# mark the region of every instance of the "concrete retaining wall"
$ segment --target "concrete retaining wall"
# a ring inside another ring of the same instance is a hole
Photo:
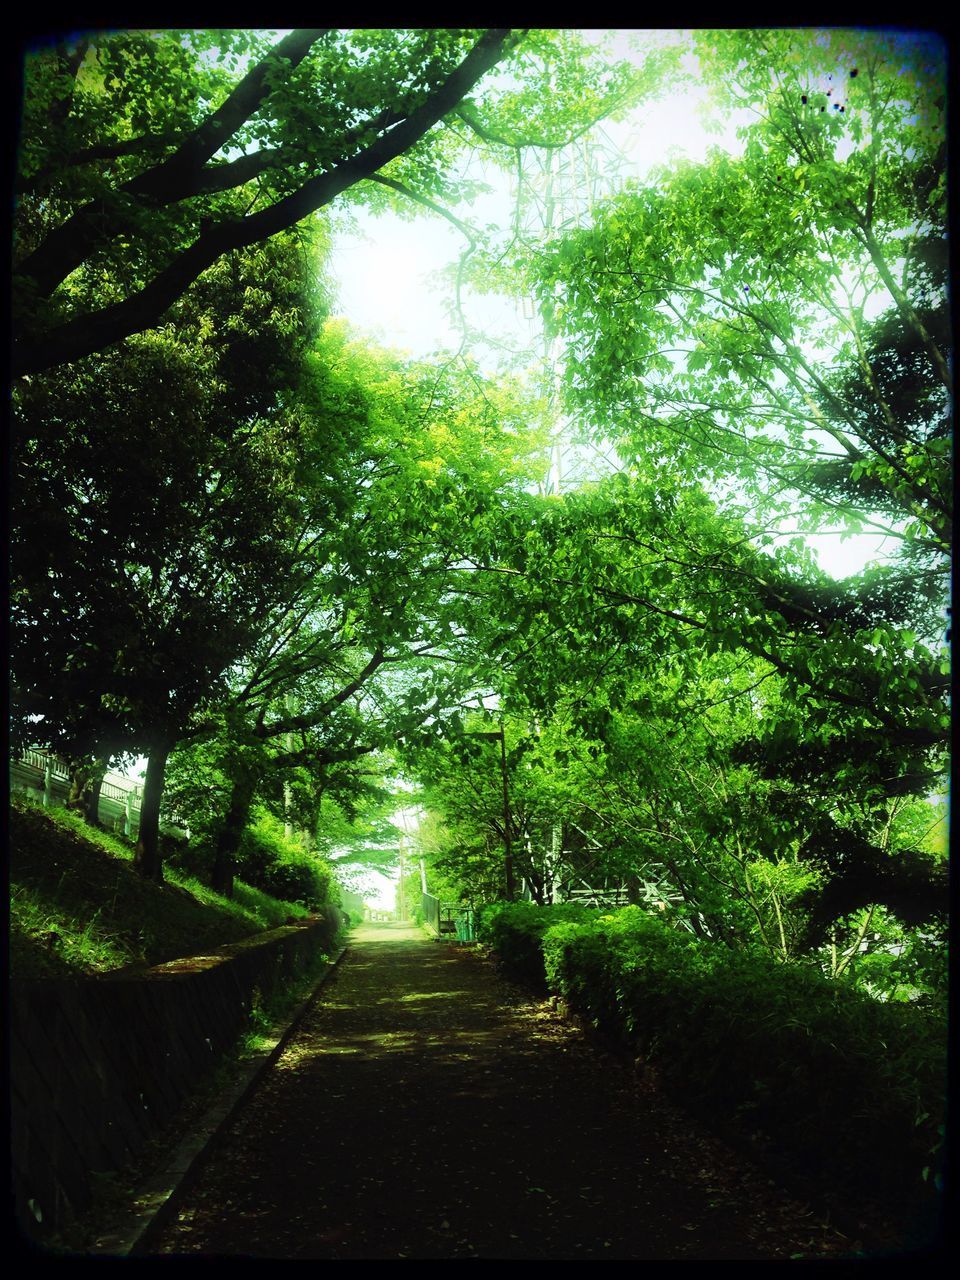
[[[190,1094],[202,1085],[245,1027],[255,998],[267,998],[302,973],[319,951],[331,949],[340,914],[330,907],[322,916],[292,924],[203,955],[169,962],[147,970],[127,971],[83,980],[12,984],[9,1022],[13,1175],[18,1217],[29,1234],[42,1237],[62,1229],[89,1205],[98,1175],[121,1171],[163,1128]]]

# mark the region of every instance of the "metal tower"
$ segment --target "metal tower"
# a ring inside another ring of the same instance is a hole
[[[596,205],[622,187],[629,168],[628,157],[599,125],[588,134],[559,149],[529,148],[521,152],[511,183],[515,212],[515,231],[517,238],[531,244],[540,244],[554,236],[567,233],[590,222]],[[550,468],[540,485],[542,494],[560,494],[565,480],[574,482],[596,472],[588,460],[594,447],[574,444],[572,422],[561,412],[555,390],[560,353],[560,341],[545,334],[533,298],[523,298],[522,311],[530,330],[530,345],[540,344],[542,352],[544,393],[554,420]]]

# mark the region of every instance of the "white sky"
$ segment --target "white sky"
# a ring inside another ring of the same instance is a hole
[[[331,266],[338,285],[340,311],[353,325],[386,346],[397,348],[418,359],[442,349],[457,349],[462,335],[447,313],[452,286],[438,274],[457,260],[465,244],[459,232],[438,216],[423,215],[407,221],[391,214],[374,218],[361,209],[355,215],[359,232],[336,237]],[[604,129],[625,157],[624,177],[643,178],[651,167],[680,154],[695,162],[704,159],[709,146],[722,146],[734,153],[740,150],[733,122],[720,132],[705,130],[700,118],[706,92],[693,84],[659,102],[646,106],[632,118]],[[858,571],[870,560],[884,555],[886,539],[870,535],[846,537],[828,533],[807,536],[823,569],[837,579]],[[515,334],[519,345],[537,332],[515,302],[466,296],[464,308],[472,325],[495,332]],[[369,905],[389,911],[395,908],[396,878],[370,871],[362,891]],[[506,222],[512,204],[505,177],[500,188],[473,208],[479,222]],[[406,831],[414,857],[416,821],[412,810],[399,811],[395,824]],[[637,37],[638,32],[619,32],[615,48],[616,56],[629,56],[628,37]],[[681,32],[648,32],[652,41],[682,39]],[[128,774],[141,775],[147,761],[139,759]],[[687,57],[685,67],[695,72],[694,60]],[[495,180],[488,170],[486,181]]]
[[[355,326],[379,342],[420,358],[442,349],[458,349],[462,335],[447,313],[453,287],[438,272],[456,262],[465,244],[459,232],[439,215],[425,214],[408,221],[392,214],[374,217],[362,210],[357,213],[358,234],[341,233],[335,241],[332,268],[337,281],[341,313]],[[693,83],[659,101],[645,106],[621,123],[604,125],[606,134],[625,156],[624,177],[643,178],[651,167],[680,155],[694,161],[704,160],[709,146],[720,146],[736,154],[742,147],[735,135],[737,119],[707,131],[702,122],[707,91]],[[806,535],[823,569],[838,579],[860,570],[866,563],[892,549],[892,540],[868,534],[841,537],[836,533]],[[515,302],[466,295],[463,308],[472,326],[529,343],[533,330]],[[500,190],[473,208],[478,221],[506,223],[512,205],[506,176],[499,179]],[[631,56],[628,42],[643,34],[658,43],[685,38],[682,32],[659,31],[644,33],[622,31],[616,34],[616,56]],[[684,68],[696,74],[696,60],[690,54],[684,57]],[[480,362],[492,372],[488,358],[479,350]],[[488,170],[483,174],[488,183],[499,180]]]
[[[458,347],[460,332],[450,324],[443,305],[449,290],[437,285],[431,277],[457,260],[465,242],[460,232],[438,215],[424,214],[409,222],[391,214],[375,218],[359,211],[360,235],[341,235],[335,243],[334,264],[343,314],[364,331],[416,357],[426,356],[440,347]],[[621,123],[605,123],[604,130],[625,157],[624,177],[640,178],[675,152],[695,161],[704,160],[709,145],[720,145],[731,151],[740,150],[733,123],[720,132],[707,133],[697,116],[706,96],[701,86],[688,86],[680,102],[675,95],[645,106]],[[501,190],[477,202],[473,208],[478,221],[508,223],[512,205],[505,175]],[[615,48],[616,56],[630,57],[627,37],[637,37],[639,32],[619,32]],[[680,33],[650,32],[658,43]],[[492,184],[498,176],[488,168],[483,177]],[[694,71],[696,61],[687,57],[685,67]],[[517,313],[512,302],[507,311]]]
[[[461,333],[451,324],[446,308],[451,292],[449,283],[437,280],[437,273],[457,260],[464,244],[460,233],[439,216],[423,215],[407,221],[391,214],[374,218],[361,209],[356,212],[358,234],[341,233],[335,241],[331,266],[338,286],[340,311],[352,324],[383,344],[422,358],[441,348],[458,348]],[[738,151],[734,121],[721,131],[707,131],[700,120],[706,92],[693,84],[659,102],[652,103],[622,123],[605,125],[607,134],[626,156],[625,176],[639,177],[677,153],[697,162],[705,158],[708,147],[715,145]],[[868,560],[884,554],[884,538],[864,534],[843,539],[832,533],[807,536],[825,570],[837,579],[860,569]],[[531,327],[514,302],[497,303],[495,299],[474,299],[467,304],[471,323],[516,327],[518,339],[529,338]],[[511,203],[505,179],[503,189],[475,206],[482,222],[506,217]],[[684,39],[683,32],[657,31],[645,33],[621,31],[615,37],[615,55],[630,57],[629,42],[643,34],[658,43]],[[141,758],[129,772],[139,776],[146,764]],[[688,55],[683,62],[687,70],[696,72],[695,61]]]

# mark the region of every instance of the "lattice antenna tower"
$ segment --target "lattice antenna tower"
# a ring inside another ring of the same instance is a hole
[[[628,157],[599,125],[588,134],[559,149],[525,149],[513,178],[513,195],[516,202],[516,229],[523,240],[536,244],[590,223],[596,205],[622,187],[629,165]],[[534,300],[530,296],[523,301],[523,313],[531,328],[531,346],[538,331],[542,349],[544,394],[554,419],[550,468],[541,485],[541,492],[560,494],[564,480],[576,480],[582,457],[572,442],[571,422],[559,409],[555,390],[560,352],[559,338],[550,339],[543,330]]]

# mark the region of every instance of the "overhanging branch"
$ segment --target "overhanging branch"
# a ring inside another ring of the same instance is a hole
[[[199,185],[204,166],[270,95],[270,72],[289,63],[289,71],[301,63],[325,29],[295,30],[279,42],[260,63],[244,76],[222,105],[187,138],[173,154],[120,186],[105,199],[87,203],[45,237],[42,243],[17,266],[15,275],[29,282],[40,297],[46,297],[101,244],[129,230],[136,219],[136,212],[141,203],[170,203],[207,189]]]
[[[419,108],[368,147],[326,172],[311,177],[296,191],[263,210],[243,218],[222,222],[204,231],[144,288],[124,301],[70,321],[40,337],[19,342],[14,349],[13,366],[14,376],[37,372],[90,354],[152,326],[201,274],[226,252],[261,242],[303,220],[360,181],[371,178],[378,170],[422,139],[504,55],[510,44],[510,31],[495,29],[486,32],[461,63]],[[200,156],[204,149],[198,145],[190,154]],[[168,170],[176,179],[181,169]]]

